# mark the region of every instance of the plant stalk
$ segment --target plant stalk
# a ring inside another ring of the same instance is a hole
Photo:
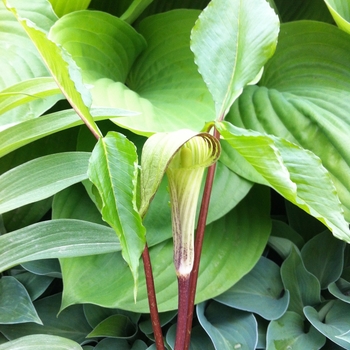
[[[186,339],[184,345],[183,350],[188,350],[190,345],[190,340],[192,327],[194,308],[195,299],[198,276],[199,270],[200,260],[204,238],[207,217],[209,208],[209,205],[213,184],[216,167],[216,162],[208,168],[208,170],[204,190],[201,205],[197,227],[195,241],[194,250],[195,248],[194,257],[194,261],[193,268],[190,275],[188,298],[188,303],[186,327]],[[219,139],[219,135],[218,131],[214,128],[214,136]]]
[[[156,298],[156,294],[155,290],[154,281],[151,263],[149,252],[147,244],[146,243],[142,256],[144,267],[146,282],[147,290],[151,321],[154,334],[155,342],[157,350],[165,350],[163,338],[159,316]]]

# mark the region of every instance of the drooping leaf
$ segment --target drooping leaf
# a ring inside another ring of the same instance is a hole
[[[254,186],[247,196],[229,213],[224,217],[207,226],[200,268],[196,303],[200,302],[218,295],[228,289],[244,275],[253,268],[265,247],[271,228],[269,202],[269,192],[266,187]],[[148,312],[148,301],[143,273],[141,269],[137,304],[134,303],[133,294],[133,281],[129,270],[120,254],[108,254],[99,256],[69,259],[63,259],[61,263],[64,285],[64,294],[62,308],[77,303],[92,303],[108,307],[119,308],[137,312]],[[172,240],[168,240],[150,248],[150,252],[157,294],[158,305],[160,312],[177,309],[177,282],[172,260]],[[100,292],[100,285],[104,285],[104,294]]]
[[[281,275],[284,286],[290,293],[290,302],[287,310],[297,313],[302,316],[304,306],[311,305],[318,305],[321,301],[320,288],[320,284],[316,277],[306,270],[300,254],[295,248],[292,248],[291,252],[287,259],[283,263],[281,267]]]
[[[317,277],[320,282],[322,289],[326,289],[330,284],[338,280],[343,270],[343,266],[345,243],[331,236],[328,230],[319,234],[305,244],[301,251],[301,255],[305,266],[307,270]]]
[[[64,0],[49,0],[54,10],[58,17],[62,17],[64,15],[74,11],[85,10],[89,5],[91,1],[92,0],[80,0],[70,1],[68,2]]]
[[[343,30],[347,33],[350,34],[350,25],[349,21],[350,17],[350,11],[349,4],[348,2],[343,0],[339,1],[329,0],[324,0],[324,1],[328,8],[334,20],[339,28]]]
[[[31,322],[42,324],[42,323],[31,301],[30,297],[28,293],[22,284],[15,278],[11,276],[5,276],[0,279],[0,324],[17,324]]]
[[[53,335],[44,334],[35,334],[26,336],[10,341],[0,345],[0,350],[35,350],[40,348],[42,350],[83,350],[81,346],[77,343],[69,339]]]
[[[70,339],[79,343],[84,342],[87,334],[91,331],[91,328],[87,322],[81,305],[75,305],[66,310],[65,310],[58,315],[61,299],[61,295],[60,293],[38,300],[33,303],[36,310],[39,316],[42,321],[43,325],[32,323],[24,323],[16,325],[15,327],[11,325],[0,325],[0,331],[10,340],[29,335],[38,334],[54,335]]]
[[[306,334],[303,316],[291,311],[287,311],[280,319],[271,322],[268,327],[267,336],[267,348],[270,350],[276,350],[292,348],[299,349],[321,349],[325,343],[326,339],[323,335],[318,332],[315,328],[311,326],[309,331]]]
[[[63,258],[107,253],[120,250],[120,244],[112,229],[105,226],[77,220],[62,219],[36,223],[35,224],[7,234],[0,236],[0,271],[4,271],[16,265],[29,261],[50,258]]]
[[[10,170],[0,176],[0,212],[3,213],[33,202],[47,198],[67,187],[73,184],[81,181],[87,178],[88,163],[90,155],[88,152],[66,152],[64,153],[59,153],[46,156],[35,159]]]
[[[280,269],[276,264],[267,258],[261,257],[259,261],[251,271],[227,291],[215,298],[215,300],[228,306],[245,311],[256,313],[268,320],[278,319],[284,314],[287,309],[289,302],[289,291],[284,292],[284,287],[280,278]]]
[[[350,222],[350,183],[349,179],[350,165],[349,146],[350,120],[348,109],[350,98],[350,36],[334,26],[323,23],[307,21],[300,21],[282,25],[278,43],[275,55],[266,64],[263,76],[258,86],[252,86],[246,87],[243,93],[232,107],[227,119],[236,126],[282,137],[311,151],[321,159],[324,166],[329,172],[335,185],[344,210],[346,220]]]
[[[223,118],[228,112],[233,102],[242,92],[244,86],[255,79],[268,59],[272,56],[275,50],[279,28],[279,21],[277,16],[265,0],[240,0],[228,1],[213,0],[201,14],[192,30],[191,39],[191,48],[195,55],[195,60],[206,84],[215,102],[216,118]]]
[[[12,12],[23,27],[35,45],[56,82],[69,102],[96,137],[102,136],[88,109],[91,105],[91,96],[86,86],[82,83],[82,79],[80,71],[76,64],[67,51],[60,47],[50,39],[48,33],[51,27],[58,18],[54,13],[49,3],[43,0],[35,0],[30,2],[19,2],[16,0],[4,0],[6,7]]]
[[[350,342],[348,336],[346,336],[349,330],[350,326],[349,317],[348,317],[350,310],[350,305],[339,300],[328,302],[327,308],[329,309],[325,316],[318,312],[312,306],[308,306],[304,308],[304,313],[309,322],[321,333],[333,342],[337,344],[346,349],[350,349]]]
[[[311,152],[300,147],[282,138],[236,127],[228,122],[217,123],[218,130],[231,147],[236,159],[223,160],[225,164],[242,176],[254,181],[269,185],[288,200],[301,208],[328,226],[337,238],[350,242],[350,233],[348,225],[344,218],[342,207],[335,188],[328,171],[322,165],[320,159]]]
[[[257,329],[257,324],[256,320],[252,314],[247,312],[232,309],[214,301],[202,303],[197,306],[197,314],[199,322],[211,339],[216,349],[229,350],[233,350],[241,348],[252,350],[256,348],[258,338]]]
[[[328,287],[328,291],[338,299],[344,302],[349,303],[350,303],[350,297],[349,293],[350,287],[350,283],[346,280],[342,278],[341,277],[338,281],[331,283]]]
[[[119,238],[121,244],[123,257],[130,267],[135,283],[135,294],[137,288],[139,260],[145,246],[145,229],[138,211],[137,204],[138,158],[134,144],[127,139],[124,135],[114,132],[109,132],[106,137],[100,139],[93,151],[90,158],[88,174],[91,181],[97,188],[99,194],[97,196],[103,218],[115,231]]]

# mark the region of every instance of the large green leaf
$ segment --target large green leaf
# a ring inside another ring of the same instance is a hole
[[[33,202],[49,197],[63,189],[73,184],[81,181],[87,178],[88,162],[90,155],[88,152],[67,152],[63,153],[59,153],[46,156],[35,159],[10,170],[0,176],[0,214]]]
[[[10,233],[0,236],[0,271],[4,271],[16,265],[26,262],[40,259],[55,258],[65,258],[79,256],[108,253],[120,250],[120,245],[116,236],[111,228],[105,226],[77,220],[61,219],[37,223]]]
[[[141,255],[144,249],[146,241],[145,236],[145,230],[137,206],[138,158],[134,144],[123,135],[115,132],[109,132],[106,137],[100,139],[93,151],[90,158],[88,174],[91,181],[97,188],[96,200],[100,208],[103,218],[115,231],[119,238],[121,244],[123,257],[130,267],[135,283],[135,294],[137,288],[139,261]]]
[[[82,83],[82,79],[80,71],[75,62],[67,52],[51,40],[48,34],[50,28],[58,18],[53,11],[50,3],[44,0],[34,0],[30,2],[21,2],[17,0],[4,0],[5,4],[9,10],[11,10],[37,48],[44,61],[61,90],[74,109],[97,137],[102,136],[88,109],[91,105],[91,96],[86,86]]]
[[[82,347],[77,343],[73,341],[66,338],[61,337],[52,335],[35,334],[22,337],[5,343],[0,346],[0,350],[38,350],[36,349],[45,350],[82,350]]]
[[[195,55],[195,60],[206,84],[214,99],[216,112],[216,118],[223,118],[228,112],[233,102],[242,92],[244,86],[255,79],[268,59],[272,56],[275,50],[279,28],[279,21],[277,16],[265,0],[236,0],[230,1],[212,0],[209,5],[200,15],[192,31],[191,38],[191,48]]]
[[[217,128],[226,141],[233,149],[228,151],[234,154],[234,159],[227,157],[223,159],[225,164],[242,176],[254,181],[269,185],[287,199],[315,217],[329,227],[337,238],[350,242],[350,234],[348,224],[344,219],[342,207],[331,179],[328,172],[322,165],[320,159],[311,152],[300,147],[282,138],[253,131],[238,128],[227,122],[217,123]]]
[[[0,279],[0,324],[17,324],[21,323],[32,322],[42,324],[42,323],[31,301],[30,297],[28,293],[22,284],[15,278],[11,276],[5,276]]]
[[[328,24],[308,21],[301,21],[282,25],[276,52],[266,65],[263,76],[258,86],[248,86],[233,106],[227,119],[237,126],[279,136],[310,150],[315,154],[320,157],[324,166],[330,173],[345,211],[345,218],[350,222],[350,158],[349,147],[350,119],[348,111],[348,106],[350,102],[350,36],[339,29]]]
[[[265,246],[270,232],[269,205],[268,189],[260,186],[255,186],[236,208],[224,217],[207,226],[199,275],[197,299],[197,303],[218,295],[233,285],[255,265]],[[61,260],[64,288],[63,308],[75,303],[92,303],[108,307],[115,307],[138,312],[148,312],[148,301],[143,272],[140,277],[137,304],[134,303],[133,294],[133,282],[129,271],[120,254],[110,254],[99,256]],[[172,240],[168,240],[150,248],[151,259],[155,278],[155,284],[160,312],[177,308],[177,280],[172,262],[173,254]],[[105,293],[100,293],[102,285]]]
[[[267,338],[267,349],[272,350],[289,349],[321,349],[326,340],[315,328],[311,326],[309,331],[305,333],[305,326],[303,317],[296,313],[289,311],[279,319],[271,322],[268,327]]]
[[[350,16],[350,10],[348,1],[344,0],[339,1],[329,0],[324,0],[334,20],[338,26],[339,28],[343,30],[349,34],[350,32],[350,22],[349,24]]]
[[[74,11],[85,10],[89,5],[91,1],[92,0],[79,0],[71,1],[67,2],[66,0],[49,0],[57,16],[61,17],[64,15]]]
[[[215,300],[219,302],[234,308],[259,314],[261,316],[269,320],[280,318],[286,311],[289,303],[289,291],[284,292],[284,287],[281,280],[279,267],[273,262],[262,256],[250,273],[245,276],[227,291],[215,298]]]
[[[256,349],[258,339],[257,324],[255,317],[250,313],[232,309],[214,301],[202,303],[197,306],[197,313],[199,322],[211,339],[216,349],[225,350],[245,349],[252,350]]]

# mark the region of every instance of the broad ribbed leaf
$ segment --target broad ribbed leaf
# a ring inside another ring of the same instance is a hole
[[[42,324],[42,323],[33,305],[29,295],[27,291],[23,285],[15,278],[11,276],[5,276],[0,279],[0,324],[17,324],[21,323],[32,322]]]
[[[276,52],[266,65],[263,76],[258,86],[247,87],[232,108],[227,119],[233,124],[237,126],[279,136],[310,150],[320,158],[324,166],[330,173],[345,211],[345,219],[350,222],[350,155],[349,151],[350,143],[350,117],[347,109],[350,103],[350,36],[334,26],[323,23],[301,21],[282,25]]]
[[[259,261],[252,270],[231,288],[227,291],[215,298],[215,300],[219,302],[234,308],[255,313],[258,314],[268,320],[277,319],[281,317],[285,312],[289,303],[289,291],[284,292],[284,287],[281,280],[279,267],[273,262],[267,258],[261,257]]]
[[[197,306],[197,314],[199,322],[211,339],[216,349],[229,350],[233,350],[242,348],[250,350],[256,349],[258,338],[257,322],[253,314],[233,309],[213,301],[210,302],[202,303]]]
[[[229,213],[224,217],[207,226],[200,266],[197,297],[196,302],[200,302],[218,295],[228,289],[244,275],[254,267],[264,249],[271,229],[269,202],[269,191],[266,187],[255,186],[243,200]],[[61,260],[61,264],[64,284],[63,308],[76,303],[92,303],[111,308],[120,308],[138,312],[149,312],[147,294],[143,272],[141,270],[137,303],[135,304],[133,297],[133,281],[129,270],[120,254],[116,253],[91,257],[68,259]],[[168,240],[150,248],[150,252],[157,294],[158,305],[160,311],[177,310],[177,281],[172,261],[173,257],[173,249],[172,240]],[[100,285],[104,285],[104,293],[101,293]]]
[[[308,306],[304,308],[304,313],[309,322],[321,333],[333,342],[346,349],[350,349],[350,340],[348,336],[349,332],[350,324],[349,319],[350,305],[339,300],[334,301],[330,301],[324,308],[328,308],[328,309],[325,315],[322,309],[318,312],[314,307]]]
[[[288,200],[313,216],[328,226],[337,238],[350,242],[350,231],[343,215],[343,211],[335,188],[328,172],[322,165],[320,159],[311,152],[300,147],[282,138],[253,131],[238,128],[227,122],[217,123],[217,127],[221,134],[233,149],[236,156],[235,161],[226,158],[225,164],[242,176],[252,181],[257,181],[273,188]]]
[[[217,119],[222,118],[227,114],[233,102],[242,92],[244,86],[255,79],[268,59],[272,56],[275,50],[279,28],[279,21],[277,16],[265,0],[236,0],[230,1],[212,0],[209,5],[200,15],[192,31],[191,38],[191,48],[195,55],[195,60],[206,84],[214,99]]]
[[[120,250],[120,244],[112,229],[103,225],[100,225],[78,220],[61,219],[56,220],[41,222],[0,236],[0,271],[4,271],[16,265],[26,262],[40,259],[55,258],[64,258],[108,253]]]
[[[91,105],[91,97],[87,88],[83,85],[80,71],[75,62],[67,52],[52,41],[48,34],[50,28],[58,18],[54,13],[49,3],[43,0],[35,0],[28,2],[21,2],[17,0],[4,0],[5,4],[13,13],[25,30],[37,48],[44,61],[61,90],[72,106],[94,134],[97,136],[102,136],[88,109]]]
[[[91,1],[92,0],[77,0],[73,1],[59,0],[49,0],[54,10],[58,17],[62,17],[64,15],[74,11],[85,10],[89,5]]]
[[[38,350],[36,349],[45,350],[82,350],[82,347],[77,343],[69,339],[53,335],[34,334],[26,336],[10,341],[0,345],[0,350]]]
[[[114,229],[120,240],[122,248],[122,255],[130,267],[135,283],[135,294],[137,288],[139,260],[145,245],[145,229],[138,211],[136,202],[137,190],[138,166],[138,159],[135,146],[124,135],[114,132],[109,132],[106,137],[100,139],[93,151],[90,160],[88,173],[91,181],[97,188],[98,192],[96,199],[99,204],[103,219]]]
[[[268,327],[267,336],[267,349],[272,350],[289,349],[321,349],[325,343],[326,338],[319,333],[315,328],[311,326],[309,331],[305,333],[305,322],[303,317],[293,312],[289,311],[279,319],[271,322]]]
[[[350,11],[349,2],[346,0],[335,1],[333,0],[324,0],[334,20],[340,29],[341,29],[350,34],[350,25],[349,21],[350,17]]]
[[[32,160],[8,171],[0,176],[0,214],[33,202],[49,197],[63,189],[73,184],[81,181],[87,178],[88,161],[90,156],[89,152],[65,152],[46,156]]]

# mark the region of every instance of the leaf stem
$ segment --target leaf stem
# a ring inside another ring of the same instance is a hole
[[[194,250],[195,248],[194,257],[194,261],[193,268],[190,275],[188,302],[187,318],[186,327],[186,338],[183,350],[189,350],[192,325],[194,309],[195,297],[198,277],[200,260],[202,249],[207,218],[210,200],[213,184],[216,167],[216,162],[208,168],[208,170],[201,205],[197,227]],[[219,132],[214,128],[214,136],[219,139]]]
[[[149,252],[147,244],[146,243],[142,256],[144,267],[146,282],[150,314],[155,340],[156,348],[158,350],[165,350],[164,345],[163,337],[160,323],[155,290],[154,281],[151,263]]]
[[[177,324],[175,346],[175,350],[182,350],[186,349],[186,341],[188,337],[187,333],[188,331],[187,327],[188,317],[189,292],[190,282],[190,275],[179,275],[178,278],[178,311]]]

